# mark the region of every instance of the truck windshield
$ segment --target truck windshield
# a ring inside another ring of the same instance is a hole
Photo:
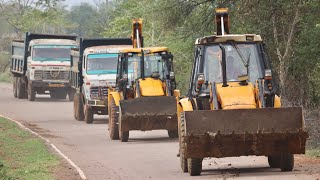
[[[118,54],[89,54],[87,58],[87,74],[91,75],[98,74],[116,74],[117,72],[117,64]]]
[[[71,48],[76,48],[76,46],[72,45],[35,45],[33,48],[33,58],[31,58],[35,61],[70,61],[70,58]]]
[[[238,81],[239,76],[247,74],[247,68],[246,66],[248,62],[248,71],[249,81],[253,83],[259,78],[262,78],[262,72],[260,62],[260,57],[257,49],[257,45],[252,43],[253,44],[243,43],[237,43],[237,45],[235,46],[231,44],[223,44],[224,48],[225,46],[226,54],[227,80],[228,81]],[[221,66],[222,58],[222,52],[219,45],[213,45],[205,47],[204,60],[204,70],[205,80],[209,82],[222,82],[222,64]],[[243,58],[240,58],[242,54]]]
[[[153,53],[155,54],[151,54],[145,55],[144,60],[144,71],[145,77],[150,77],[155,74],[159,74],[159,77],[162,79],[166,75],[168,74],[166,66],[166,64],[159,53]],[[132,55],[134,56],[128,58],[128,77],[130,80],[134,80],[140,78],[141,78],[141,69],[140,71],[141,65],[140,67],[141,61],[141,56],[136,54]]]

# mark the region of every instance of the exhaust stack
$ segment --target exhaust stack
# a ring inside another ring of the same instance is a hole
[[[228,12],[228,8],[220,8],[216,10],[215,18],[216,24],[216,31],[217,35],[221,35],[230,34],[230,21]]]

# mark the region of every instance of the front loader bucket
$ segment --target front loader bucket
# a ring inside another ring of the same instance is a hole
[[[177,102],[175,97],[171,96],[159,96],[157,97],[142,97],[133,99],[125,100],[120,100],[120,115],[121,121],[120,126],[123,131],[136,130],[143,130],[141,131],[152,130],[162,129],[171,130],[177,130]]]
[[[254,155],[273,155],[281,153],[300,154],[305,153],[305,146],[308,135],[304,130],[304,121],[301,107],[291,107],[289,108],[272,108],[250,109],[222,110],[213,110],[191,111],[184,112],[185,120],[185,129],[186,135],[185,139],[186,145],[186,149],[185,153],[186,158],[223,157],[228,157]]]

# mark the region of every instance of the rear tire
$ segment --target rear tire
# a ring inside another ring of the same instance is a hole
[[[176,130],[168,130],[168,134],[169,138],[178,138],[179,136],[178,135],[178,131]]]
[[[278,155],[274,155],[272,156],[268,156],[268,162],[270,167],[273,168],[280,168],[280,156]]]
[[[30,101],[34,101],[35,99],[36,93],[34,87],[33,88],[31,84],[29,84],[28,89],[28,100]]]
[[[287,172],[285,171],[292,171],[294,167],[294,155],[292,154],[281,154],[280,163],[280,165],[281,171]]]
[[[74,100],[75,92],[75,90],[71,88],[68,92],[68,99],[70,102]]]
[[[14,98],[17,98],[17,82],[18,78],[16,77],[14,77],[13,80],[13,92]]]
[[[202,170],[202,159],[190,158],[187,159],[188,165],[188,171],[191,176],[197,176],[201,174]]]
[[[22,78],[19,77],[17,80],[17,98],[20,99],[26,98],[25,97],[26,91],[25,84],[22,79]]]
[[[73,102],[74,106],[74,118],[79,121],[83,121],[84,119],[83,105],[83,101],[82,98],[81,93],[76,93],[74,97],[74,102],[73,100],[74,104]]]
[[[111,98],[110,109],[111,111],[109,117],[109,124],[108,122],[109,130],[109,135],[112,140],[118,140],[119,138],[119,128],[118,124],[119,108],[117,107],[113,98]]]
[[[85,121],[87,124],[91,124],[93,122],[93,118],[94,116],[93,111],[91,107],[88,107],[85,111]]]
[[[185,139],[184,141],[185,136],[184,123],[184,120],[185,122],[183,113],[181,113],[180,118],[180,123],[179,134],[180,132],[179,141],[179,147],[180,163],[182,171],[186,173],[187,171],[188,173],[188,168],[187,159],[185,157],[185,153],[184,155],[185,149]]]

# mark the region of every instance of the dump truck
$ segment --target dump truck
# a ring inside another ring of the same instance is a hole
[[[222,158],[254,155],[259,156],[267,156],[270,167],[279,168],[283,171],[292,171],[294,164],[294,154],[305,154],[305,147],[308,134],[305,129],[302,107],[281,107],[280,97],[277,88],[277,83],[273,77],[272,68],[268,59],[263,41],[260,35],[252,34],[230,34],[228,9],[218,9],[215,16],[216,22],[217,34],[199,38],[195,41],[195,54],[188,94],[186,98],[181,98],[178,103],[179,133],[179,148],[180,164],[183,172],[189,172],[190,176],[200,175],[202,170],[202,162],[204,158],[209,157]]]
[[[108,96],[108,88],[115,86],[117,70],[117,65],[119,50],[123,48],[128,48],[132,47],[132,42],[131,38],[111,38],[89,39],[91,38],[84,39],[80,38],[79,49],[73,49],[71,52],[71,79],[72,89],[71,91],[74,95],[74,118],[80,121],[85,120],[85,122],[89,124],[93,122],[94,118],[94,114],[103,115],[108,115],[107,104]]]
[[[173,66],[173,56],[167,47],[148,47],[144,48],[142,42],[142,22],[138,21],[134,23],[132,36],[134,44],[133,48],[122,49],[118,60],[116,86],[110,89],[108,98],[109,116],[109,133],[111,140],[119,139],[123,142],[129,141],[129,131],[137,130],[141,131],[156,130],[163,129],[167,131],[170,138],[178,138],[177,115],[176,116],[177,105],[177,96],[179,96],[179,92],[176,88],[175,76]]]
[[[12,45],[10,64],[10,70],[14,77],[13,84],[13,93],[14,97],[19,99],[28,98],[30,102],[35,100],[37,94],[50,94],[51,98],[61,99],[65,99],[68,93],[70,93],[70,56],[71,48],[77,48],[76,37],[78,36],[68,35],[38,34],[27,32],[24,40],[13,40]]]

